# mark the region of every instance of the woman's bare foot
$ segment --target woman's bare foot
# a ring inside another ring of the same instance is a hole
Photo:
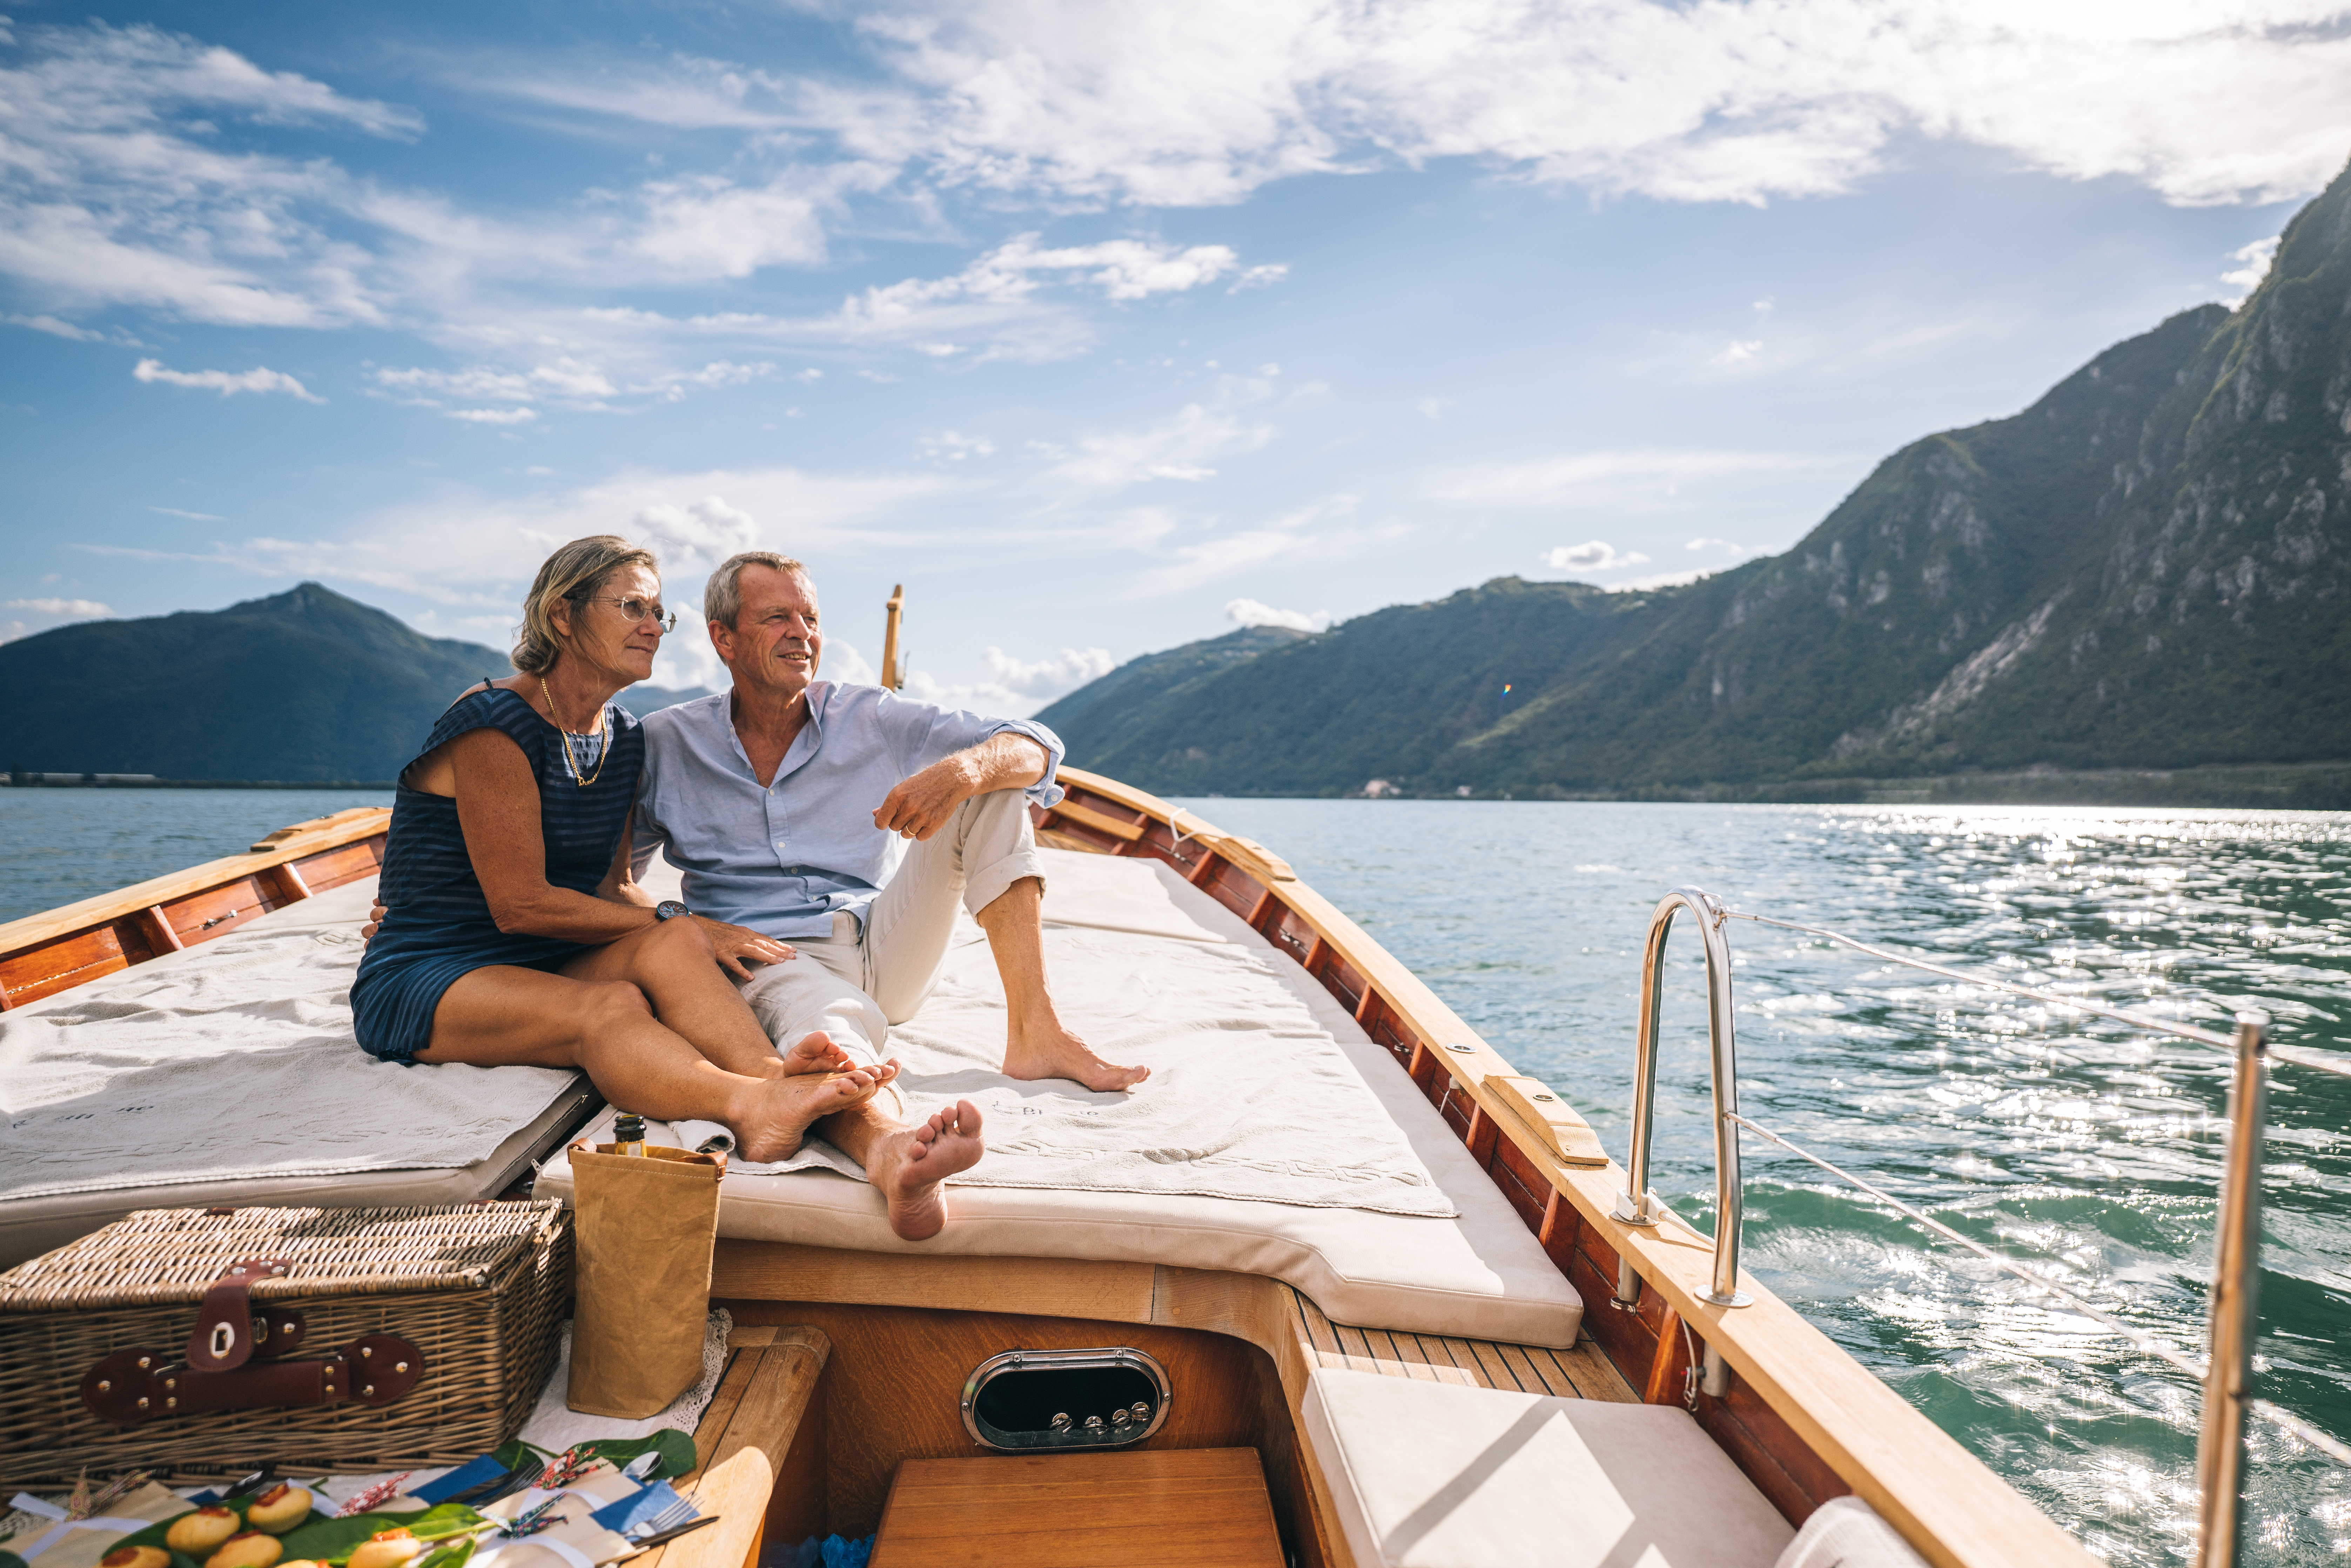
[[[946,1178],[972,1166],[984,1155],[980,1112],[965,1099],[918,1125],[883,1135],[872,1145],[866,1165],[867,1178],[884,1196],[893,1229],[903,1239],[920,1241],[935,1235],[944,1228],[946,1217],[940,1187]]]
[[[1069,1079],[1092,1091],[1125,1091],[1149,1078],[1148,1067],[1114,1065],[1102,1061],[1084,1041],[1055,1022],[1011,1031],[1002,1069],[1008,1077],[1024,1080]]]
[[[862,1068],[844,1072],[779,1075],[758,1081],[757,1087],[747,1092],[741,1110],[726,1122],[737,1139],[737,1156],[747,1163],[766,1163],[784,1159],[799,1151],[808,1126],[819,1119],[850,1108],[872,1097],[884,1079],[879,1070]],[[896,1076],[893,1063],[887,1075]]]
[[[778,1060],[783,1074],[789,1075],[851,1071],[859,1064],[824,1031],[817,1030],[789,1047],[778,1049]]]

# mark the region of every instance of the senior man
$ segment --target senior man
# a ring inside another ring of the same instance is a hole
[[[684,902],[695,913],[739,924],[791,945],[797,956],[759,971],[745,993],[772,1039],[787,1041],[820,1030],[855,1056],[880,1065],[889,1027],[911,1018],[936,984],[960,899],[987,935],[1008,1004],[1003,1071],[1016,1079],[1071,1079],[1092,1091],[1123,1091],[1147,1078],[1147,1069],[1106,1063],[1061,1020],[1050,995],[1041,940],[1042,870],[1026,806],[1056,802],[1060,741],[1044,727],[938,708],[881,689],[818,680],[823,645],[816,589],[800,561],[757,550],[729,558],[707,580],[705,611],[712,643],[733,675],[733,691],[658,711],[644,721],[645,761],[632,846],[640,873],[658,845],[683,872]],[[817,1130],[875,1176],[875,1155],[925,1131],[923,1224],[936,1204],[935,1179],[979,1157],[978,1112],[967,1102],[912,1132],[896,1124],[889,1094],[829,1118]],[[893,1181],[878,1179],[899,1218]]]

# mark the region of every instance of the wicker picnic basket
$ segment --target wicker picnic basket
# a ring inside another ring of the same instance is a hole
[[[200,1473],[277,1463],[355,1472],[458,1462],[496,1447],[521,1427],[554,1363],[571,1283],[571,1227],[559,1202],[552,1200],[341,1210],[309,1207],[143,1210],[0,1275],[0,1488],[129,1469]]]

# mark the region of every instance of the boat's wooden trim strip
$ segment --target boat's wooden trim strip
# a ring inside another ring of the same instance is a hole
[[[1628,1384],[1678,1400],[1688,1359],[1682,1331],[1699,1347],[1716,1343],[1734,1374],[1726,1396],[1698,1396],[1696,1416],[1732,1458],[1792,1521],[1845,1491],[1860,1493],[1938,1568],[1994,1568],[2022,1562],[2087,1568],[2095,1562],[2072,1537],[1768,1289],[1742,1275],[1754,1305],[1725,1310],[1699,1299],[1709,1283],[1711,1240],[1678,1222],[1643,1231],[1614,1220],[1610,1209],[1626,1180],[1620,1166],[1568,1167],[1485,1080],[1516,1071],[1413,974],[1276,857],[1146,793],[1075,768],[1059,770],[1070,799],[1036,815],[1041,839],[1065,847],[1163,859],[1290,954],[1350,1009],[1428,1097],[1587,1301],[1586,1326]],[[1646,1284],[1635,1312],[1611,1306],[1619,1257],[1627,1259]],[[1148,822],[1138,838],[1107,831],[1104,821],[1132,822],[1138,815]]]
[[[0,926],[0,1009],[17,1007],[166,953],[211,940],[258,915],[373,873],[381,863],[390,809],[357,808],[277,830],[244,854],[219,859]]]

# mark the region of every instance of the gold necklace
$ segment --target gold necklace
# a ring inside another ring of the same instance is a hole
[[[612,750],[609,736],[599,756],[594,773],[583,779],[580,773],[569,742],[575,735],[563,727],[554,707],[550,693],[542,675],[537,676],[549,716],[564,738],[563,752],[567,766],[578,787],[586,788],[596,782]],[[583,739],[591,738],[592,731],[580,734],[576,737]]]

